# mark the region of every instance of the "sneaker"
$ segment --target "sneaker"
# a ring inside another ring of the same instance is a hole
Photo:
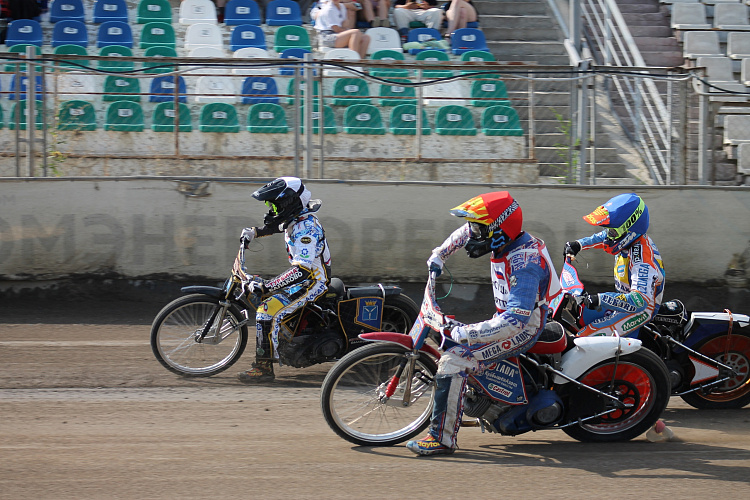
[[[272,364],[270,363],[257,362],[253,364],[251,369],[238,374],[238,378],[240,382],[248,384],[263,382],[272,382],[275,378]]]
[[[431,434],[422,439],[417,441],[410,441],[405,445],[408,449],[418,455],[425,456],[445,454],[453,454],[456,449],[445,446],[435,439]]]

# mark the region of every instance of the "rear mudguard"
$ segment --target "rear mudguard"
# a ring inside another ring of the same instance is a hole
[[[576,379],[592,367],[601,362],[615,357],[617,350],[621,349],[620,355],[626,355],[641,349],[641,340],[624,337],[597,336],[595,337],[580,337],[574,339],[575,347],[564,354],[561,360],[561,371],[571,378]],[[569,382],[565,378],[555,375],[554,384],[563,384]]]
[[[180,288],[183,294],[199,294],[206,295],[211,297],[220,299],[224,298],[224,292],[222,288],[209,286],[188,286]]]
[[[395,343],[404,347],[408,350],[412,350],[414,347],[413,340],[411,336],[404,334],[389,332],[369,332],[371,333],[360,334],[359,338],[366,341]],[[440,358],[440,353],[430,345],[423,344],[420,350],[438,359]]]
[[[730,315],[725,312],[695,312],[691,314],[691,319],[685,330],[689,332],[683,342],[686,346],[692,348],[704,339],[712,336],[716,334],[727,332],[730,320]],[[750,323],[750,318],[745,314],[733,314],[731,315],[736,333],[741,328],[747,327]],[[674,348],[675,353],[684,352],[679,346]]]

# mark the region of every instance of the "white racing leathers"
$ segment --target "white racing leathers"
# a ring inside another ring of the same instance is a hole
[[[327,291],[327,284],[330,279],[331,256],[322,226],[315,215],[311,213],[304,213],[285,229],[286,247],[291,267],[286,271],[274,278],[264,281],[265,289],[274,294],[262,302],[256,312],[257,346],[257,359],[279,359],[278,350],[280,331],[286,340],[291,340],[292,333],[282,326],[285,318],[308,302],[312,302]]]
[[[543,241],[527,233],[523,233],[506,247],[500,255],[493,253],[491,259],[491,273],[496,313],[491,319],[477,323],[465,325],[454,329],[451,336],[462,343],[445,351],[439,361],[436,382],[436,394],[430,430],[433,437],[444,445],[453,448],[457,447],[456,439],[463,409],[463,396],[466,389],[467,374],[480,370],[485,362],[491,363],[514,356],[529,349],[535,343],[545,326],[548,303],[561,291],[556,272]],[[468,223],[457,230],[439,247],[433,250],[444,260],[467,243],[470,235]],[[463,339],[469,340],[465,345]]]

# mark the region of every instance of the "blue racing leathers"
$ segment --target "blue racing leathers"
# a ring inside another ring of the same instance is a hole
[[[460,426],[467,373],[482,371],[485,362],[491,363],[511,357],[527,350],[535,343],[545,326],[548,304],[560,291],[559,280],[543,241],[527,233],[523,233],[499,253],[493,252],[491,259],[491,273],[496,313],[491,319],[454,328],[451,335],[459,344],[446,349],[439,360],[436,382],[436,393],[430,430],[431,435],[445,446],[456,448],[457,433]],[[467,224],[458,229],[440,246],[432,251],[445,260],[459,248],[465,246],[471,234]]]
[[[645,234],[638,238],[626,249],[615,256],[614,272],[616,292],[599,293],[600,310],[584,309],[582,317],[583,329],[578,332],[580,336],[607,335],[635,336],[642,325],[651,320],[661,304],[665,281],[665,273],[661,257],[656,246],[649,236]],[[606,230],[588,237],[577,240],[581,245],[581,249],[603,248],[606,235]]]

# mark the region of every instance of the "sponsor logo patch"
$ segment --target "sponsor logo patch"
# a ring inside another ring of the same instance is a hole
[[[308,236],[303,236],[300,240],[301,243],[304,244],[309,244],[312,242],[312,238]]]
[[[649,316],[647,313],[643,313],[624,323],[622,327],[624,334],[637,328],[649,320]]]

